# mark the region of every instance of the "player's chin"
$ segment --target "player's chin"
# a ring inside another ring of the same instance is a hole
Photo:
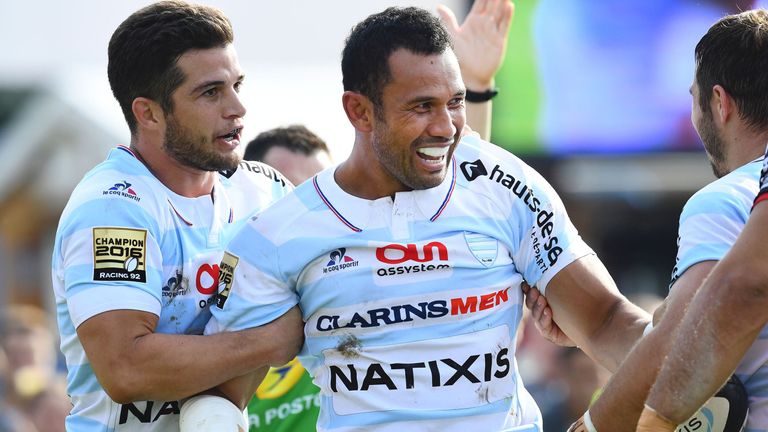
[[[417,178],[413,179],[411,187],[415,190],[421,190],[433,188],[439,186],[444,180],[446,176],[446,170],[440,170],[434,172],[426,173],[422,175]]]

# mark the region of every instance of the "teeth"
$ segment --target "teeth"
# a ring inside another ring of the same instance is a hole
[[[228,134],[223,136],[224,139],[228,141],[230,141],[234,139],[237,135],[239,131],[239,129],[236,129],[234,130]]]
[[[443,147],[427,147],[418,149],[417,152],[431,157],[441,157],[446,155],[449,149],[448,145]]]

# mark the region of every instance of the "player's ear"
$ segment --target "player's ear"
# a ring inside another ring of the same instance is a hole
[[[143,97],[138,97],[133,100],[131,108],[135,119],[140,128],[152,130],[159,130],[164,128],[164,112],[161,106],[156,102],[150,99]]]
[[[731,95],[720,85],[714,85],[712,91],[712,103],[711,105],[714,115],[718,117],[720,123],[725,123],[735,112],[737,108]]]
[[[373,125],[372,121],[374,117],[374,106],[371,100],[367,97],[359,93],[351,91],[345,91],[342,97],[342,101],[345,112],[350,122],[356,130],[363,132],[368,132],[372,131]]]

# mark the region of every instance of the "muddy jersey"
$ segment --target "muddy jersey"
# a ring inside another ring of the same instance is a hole
[[[759,187],[758,181],[763,160],[762,158],[739,168],[706,186],[693,195],[685,205],[680,217],[679,228],[677,262],[673,271],[671,289],[674,289],[674,283],[687,269],[702,261],[720,261],[736,241],[748,219],[752,204]],[[749,398],[749,414],[745,431],[752,432],[768,432],[768,347],[768,326],[761,331],[758,338],[748,351],[735,371],[744,384]]]
[[[225,245],[249,216],[283,196],[293,187],[275,171],[262,163],[244,162],[231,176],[219,175],[211,195],[197,198],[188,198],[175,194],[156,179],[128,148],[120,146],[111,151],[107,160],[88,172],[72,194],[59,223],[53,254],[52,274],[62,349],[68,368],[68,392],[74,406],[66,421],[67,431],[178,431],[179,401],[145,401],[121,405],[111,400],[99,384],[76,333],[76,328],[87,319],[102,312],[120,309],[145,311],[159,316],[156,332],[178,334],[201,334],[210,316],[209,306],[218,287],[219,267]]]
[[[522,316],[523,295],[520,286],[524,280],[545,292],[549,280],[566,265],[592,252],[576,232],[555,192],[540,175],[508,152],[471,136],[458,146],[444,182],[435,188],[404,192],[372,201],[346,194],[334,180],[334,168],[326,170],[253,219],[235,237],[221,263],[224,287],[206,332],[241,329],[269,322],[299,303],[305,323],[305,342],[299,357],[322,391],[318,430],[345,431],[487,431],[510,430],[541,431],[540,411],[522,385],[514,355],[516,331]]]

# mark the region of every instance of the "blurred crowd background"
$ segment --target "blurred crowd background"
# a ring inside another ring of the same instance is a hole
[[[759,1],[715,0],[518,0],[505,63],[495,81],[501,93],[494,101],[492,141],[512,151],[540,171],[560,193],[577,228],[606,264],[623,293],[651,311],[665,294],[675,259],[677,219],[685,200],[700,187],[714,179],[700,143],[690,123],[690,86],[694,71],[693,47],[709,26],[724,14],[766,5]],[[77,0],[69,2],[4,2],[0,4],[0,192],[0,395],[0,431],[61,431],[68,406],[63,383],[65,374],[58,349],[50,277],[51,250],[57,221],[73,187],[90,167],[103,160],[110,147],[129,142],[129,134],[106,80],[106,45],[113,30],[123,19],[148,1],[103,2],[96,0]],[[327,141],[334,159],[342,161],[351,148],[354,134],[341,109],[340,53],[344,38],[355,22],[390,5],[417,5],[432,10],[442,2],[462,16],[468,11],[472,0],[365,0],[259,2],[208,0],[229,15],[236,33],[235,44],[247,76],[243,94],[248,111],[244,135],[246,143],[262,130],[301,122]],[[524,329],[518,363],[527,384],[545,413],[545,431],[560,431],[581,414],[609,375],[578,350],[555,347],[543,341],[532,328]]]

